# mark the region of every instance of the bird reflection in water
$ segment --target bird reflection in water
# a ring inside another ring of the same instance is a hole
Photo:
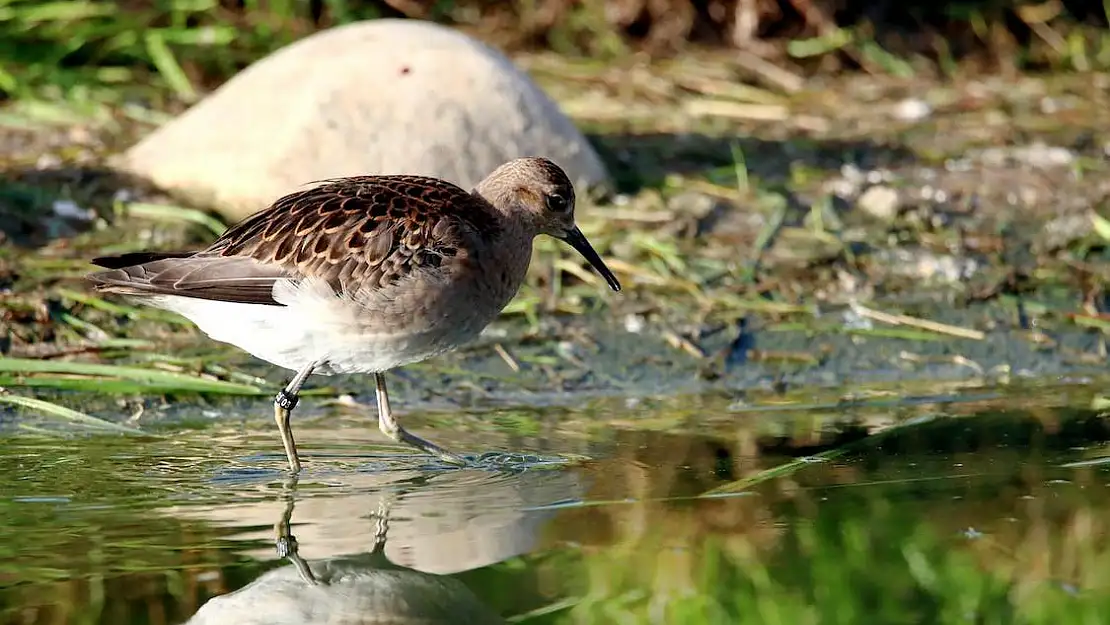
[[[520,472],[454,471],[388,487],[355,496],[369,509],[368,552],[309,560],[301,556],[298,540],[293,533],[297,478],[287,478],[281,494],[283,512],[274,526],[277,554],[291,563],[267,572],[239,590],[210,599],[185,625],[297,625],[306,624],[363,625],[389,623],[493,624],[506,622],[461,582],[447,574],[483,567],[532,550],[540,527],[553,515],[550,505],[582,496],[581,476],[572,471],[524,471]],[[322,539],[320,523],[314,521],[304,528]],[[351,528],[348,524],[343,542],[352,544]]]
[[[301,625],[325,623],[333,625],[365,625],[385,623],[456,624],[502,624],[507,622],[481,602],[463,583],[450,577],[426,573],[392,563],[384,554],[392,496],[383,492],[372,518],[374,527],[372,548],[368,553],[309,562],[300,555],[298,543],[291,530],[295,500],[296,478],[289,478],[282,495],[285,502],[282,518],[275,524],[277,553],[292,564],[266,572],[240,590],[210,599],[185,625]]]

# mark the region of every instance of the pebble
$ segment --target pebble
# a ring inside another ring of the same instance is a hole
[[[869,188],[861,194],[857,202],[860,209],[872,217],[885,221],[891,221],[897,217],[901,206],[898,192],[889,186],[877,185]]]
[[[926,102],[919,98],[907,98],[897,103],[894,108],[894,116],[898,119],[904,121],[919,121],[930,116],[932,112],[932,107]]]

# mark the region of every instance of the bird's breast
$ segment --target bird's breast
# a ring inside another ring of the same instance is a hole
[[[356,310],[344,316],[354,323],[332,326],[336,331],[328,359],[333,370],[342,373],[378,371],[424,360],[455,349],[476,339],[514,297],[524,280],[530,256],[490,254],[473,256],[458,265],[400,283],[395,288],[358,301]]]

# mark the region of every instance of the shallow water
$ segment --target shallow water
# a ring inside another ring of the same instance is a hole
[[[218,418],[205,427],[167,426],[152,437],[11,435],[0,441],[0,623],[220,623],[966,623],[1102,623],[1110,612],[1110,472],[1110,427],[1093,384],[903,392],[798,394],[778,397],[712,395],[653,400],[599,400],[577,408],[497,411],[450,422],[442,415],[405,415],[416,431],[458,451],[517,450],[567,458],[566,464],[518,467],[511,471],[447,469],[388,444],[364,418],[293,419],[307,468],[296,482],[284,477],[281,445],[259,401],[258,417],[232,424]],[[278,557],[276,539],[290,554]]]

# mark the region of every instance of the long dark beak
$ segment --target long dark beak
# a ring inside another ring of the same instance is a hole
[[[615,276],[606,265],[579,229],[575,226],[561,239],[566,242],[582,255],[607,282],[611,289],[615,291],[621,291],[621,285]]]

